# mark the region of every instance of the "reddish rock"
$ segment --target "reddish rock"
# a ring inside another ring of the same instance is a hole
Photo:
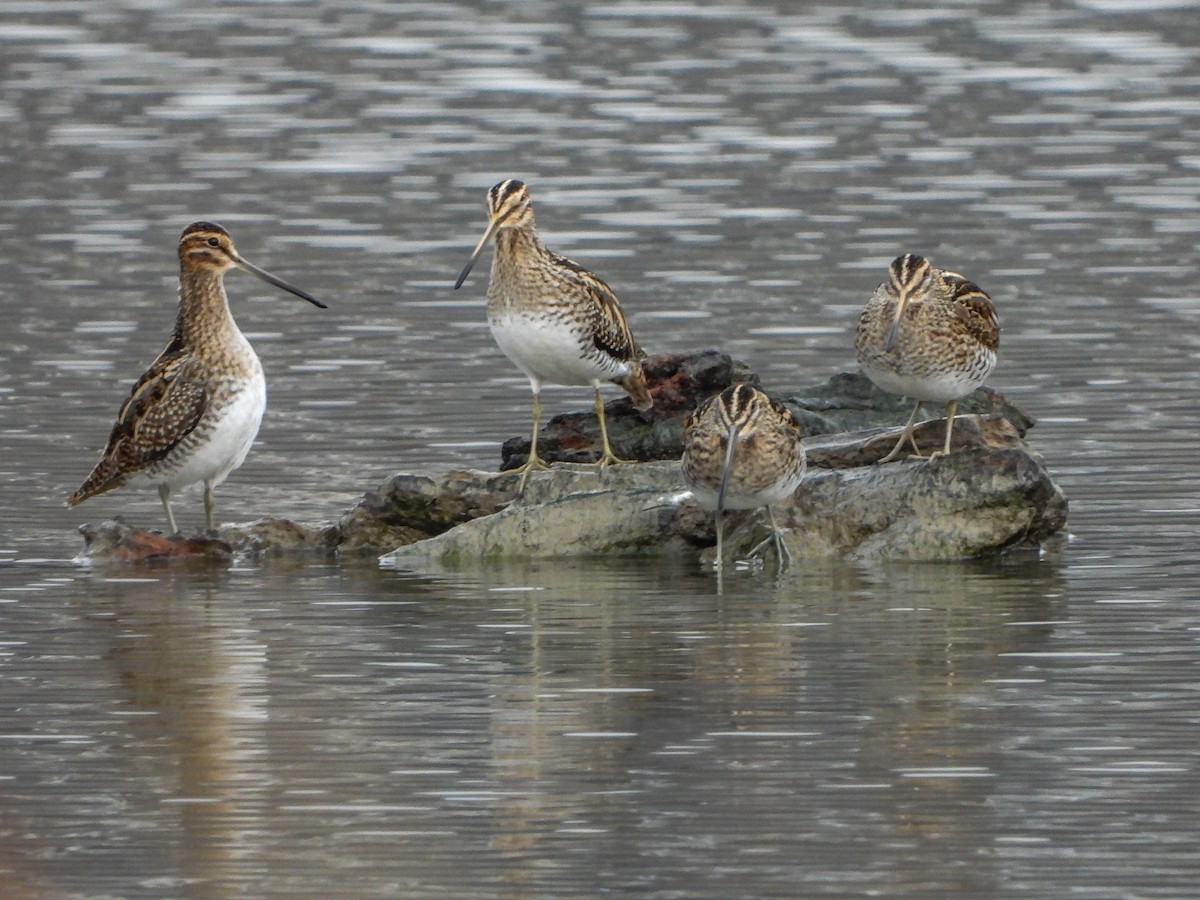
[[[106,559],[114,562],[131,564],[179,560],[198,560],[226,563],[232,558],[233,548],[228,542],[219,538],[201,536],[189,537],[133,528],[117,520],[110,520],[94,526],[86,524],[79,528],[85,540],[85,556],[91,559]]]

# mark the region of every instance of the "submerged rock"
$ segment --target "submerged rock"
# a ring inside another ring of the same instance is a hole
[[[227,562],[232,558],[233,548],[229,542],[216,537],[171,535],[134,528],[115,518],[94,526],[87,523],[79,528],[85,542],[84,558],[101,559],[122,563],[144,563],[177,560],[200,560],[212,562]]]
[[[683,421],[698,403],[736,381],[756,381],[748,368],[717,350],[654,357],[645,362],[656,407],[639,414],[625,398],[607,404],[610,437],[618,454],[644,462],[600,469],[590,464],[599,430],[594,411],[552,418],[539,437],[539,450],[556,466],[532,474],[523,498],[516,500],[516,474],[454,470],[437,477],[401,474],[389,478],[334,523],[309,526],[275,518],[222,528],[218,539],[169,537],[112,523],[85,533],[90,557],[134,561],[184,557],[227,559],[234,554],[329,553],[380,555],[386,565],[419,566],[508,557],[556,557],[617,554],[697,555],[715,542],[713,518],[686,495],[679,466]],[[842,374],[802,391],[777,395],[795,411],[804,428],[809,472],[791,499],[774,507],[793,556],[923,560],[968,558],[1019,546],[1037,546],[1066,525],[1067,500],[1023,438],[1033,421],[994,390],[980,389],[962,401],[956,422],[950,455],[873,465],[889,452],[911,410],[911,402],[881,392],[859,374]],[[764,511],[727,514],[726,541],[729,552],[740,558],[768,534]],[[932,408],[913,436],[924,453],[941,448],[946,424]],[[514,438],[504,444],[506,465],[520,464],[528,450],[528,438]]]
[[[333,553],[341,543],[340,529],[336,524],[308,525],[281,518],[264,518],[250,523],[225,525],[219,529],[220,537],[229,543],[238,555],[280,555],[301,552]]]
[[[213,564],[227,564],[240,555],[264,556],[294,554],[300,551],[333,554],[340,542],[340,532],[337,525],[306,525],[279,518],[267,518],[250,523],[221,526],[216,533],[190,535],[172,535],[157,531],[135,528],[118,519],[109,520],[96,525],[83,525],[80,529],[86,545],[81,559],[128,564],[177,562],[184,561]]]

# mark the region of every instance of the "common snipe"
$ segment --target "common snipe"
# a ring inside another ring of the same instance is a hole
[[[717,569],[723,566],[723,514],[726,509],[748,509],[767,506],[780,566],[790,557],[770,506],[790,496],[801,482],[806,468],[806,457],[800,441],[800,425],[791,411],[753,386],[743,383],[728,388],[701,404],[685,422],[684,449],[681,463],[685,482],[701,505],[715,512],[717,539]]]
[[[216,223],[197,222],[184,229],[178,248],[180,267],[179,310],[170,342],[135,385],[119,411],[103,455],[81,487],[66,500],[70,506],[127,484],[156,486],[172,533],[179,532],[169,503],[172,490],[202,481],[207,529],[213,529],[213,489],[243,462],[260,426],[266,403],[265,380],[259,358],[232,318],[223,284],[224,273],[236,267],[325,309],[318,299],[252,264],[239,255],[228,232]]]
[[[537,232],[529,190],[523,181],[508,179],[492,187],[487,194],[488,226],[455,284],[456,289],[462,285],[484,247],[494,235],[496,243],[487,292],[487,310],[492,333],[501,350],[528,377],[533,395],[533,425],[529,458],[517,471],[523,472],[518,493],[523,493],[530,470],[547,467],[536,453],[541,416],[540,390],[543,384],[593,385],[602,443],[599,466],[623,462],[610,447],[600,383],[612,380],[629,394],[638,410],[650,409],[652,402],[640,361],[644,355],[633,336],[616,295],[600,278],[572,261],[546,248]]]
[[[907,440],[919,457],[920,453],[913,438],[914,424],[923,401],[946,404],[946,434],[942,454],[950,452],[954,416],[958,400],[983,384],[996,365],[1000,326],[992,300],[981,288],[961,275],[934,267],[926,258],[908,253],[892,261],[888,280],[878,287],[861,314],[855,342],[857,360],[866,375],[882,390],[918,401],[895,447],[880,462],[895,460]]]

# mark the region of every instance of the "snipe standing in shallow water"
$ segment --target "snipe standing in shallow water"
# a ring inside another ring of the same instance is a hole
[[[723,514],[726,509],[751,509],[765,505],[770,519],[780,567],[790,558],[770,505],[789,497],[796,490],[805,473],[806,457],[800,441],[800,425],[791,411],[753,386],[743,383],[728,388],[701,404],[685,422],[683,455],[681,462],[685,482],[701,505],[715,512],[717,539],[716,568],[723,566]]]
[[[547,467],[536,452],[541,416],[540,391],[543,383],[593,386],[602,442],[599,466],[623,462],[610,447],[600,383],[611,380],[626,390],[640,411],[653,406],[640,361],[644,355],[633,336],[616,295],[601,279],[572,261],[546,248],[537,233],[531,199],[525,182],[509,178],[491,188],[487,195],[489,224],[454,286],[460,288],[484,247],[494,235],[496,243],[487,292],[487,312],[492,333],[501,350],[529,379],[533,397],[533,426],[529,459],[516,470],[523,473],[517,494],[523,493],[530,470]]]
[[[1001,327],[992,300],[981,288],[961,275],[934,267],[925,257],[907,253],[891,262],[888,280],[878,287],[861,314],[855,342],[857,360],[866,375],[882,390],[918,401],[896,445],[880,462],[895,460],[907,440],[920,457],[913,435],[914,424],[923,401],[946,404],[946,435],[942,453],[950,453],[953,422],[958,400],[981,386],[995,368]]]
[[[179,533],[169,501],[172,490],[202,481],[207,529],[213,529],[213,489],[243,462],[260,426],[266,403],[265,381],[260,360],[230,314],[222,276],[235,266],[324,309],[321,301],[240,257],[227,230],[216,224],[198,221],[184,230],[179,243],[180,274],[179,307],[174,332],[166,348],[139,379],[119,411],[102,458],[79,489],[66,500],[72,506],[97,495],[126,485],[156,485],[172,533]]]

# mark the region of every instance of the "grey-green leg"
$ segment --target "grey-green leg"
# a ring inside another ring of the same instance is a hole
[[[159,497],[167,517],[171,534],[178,534],[179,530],[177,527],[170,503],[170,489],[167,485],[163,484],[158,487]]]
[[[893,448],[886,456],[879,460],[880,463],[886,463],[896,459],[906,441],[911,442],[914,452],[917,456],[921,455],[913,434],[915,422],[921,406],[921,401],[918,401],[904,428],[899,440]]]
[[[204,507],[206,518],[206,527],[208,531],[214,530],[214,505],[213,486],[210,482],[204,481]]]
[[[532,413],[533,423],[530,452],[526,462],[512,471],[522,473],[517,493],[518,498],[523,495],[530,471],[537,469],[545,469],[549,467],[538,456],[537,449],[541,415],[540,393],[534,391]]]

